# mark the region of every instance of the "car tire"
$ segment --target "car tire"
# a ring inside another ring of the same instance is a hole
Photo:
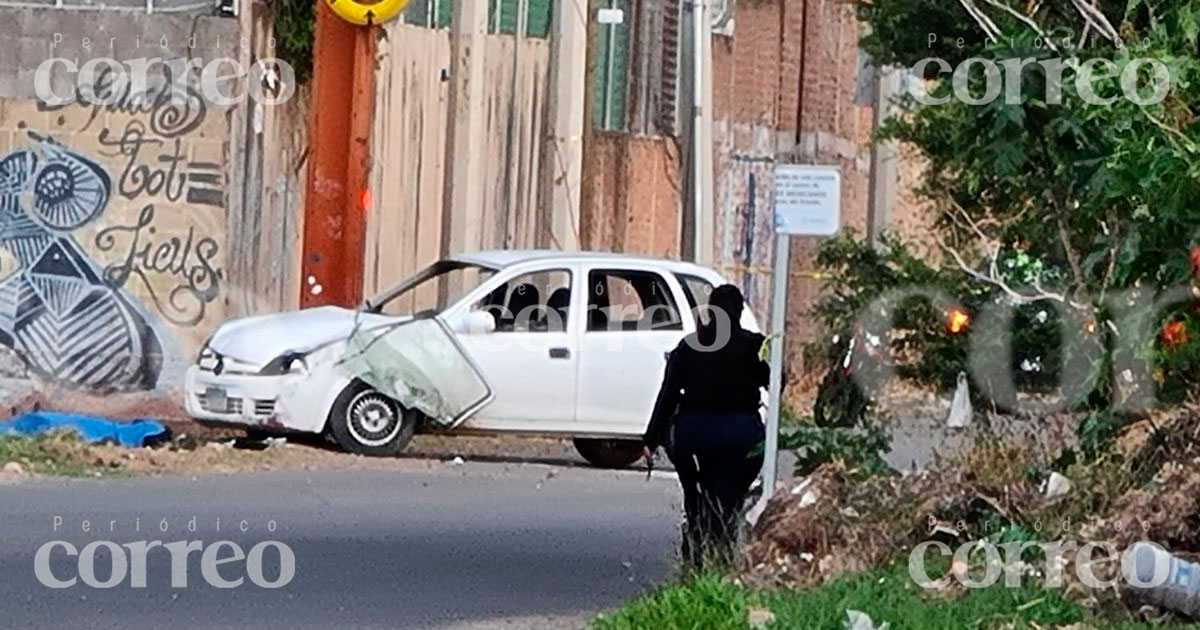
[[[603,468],[627,468],[641,458],[644,447],[640,441],[632,440],[609,439],[577,438],[572,441],[578,453],[592,465]]]
[[[369,456],[389,456],[398,454],[408,445],[415,431],[417,414],[405,408],[396,401],[364,383],[357,381],[346,388],[334,403],[328,421],[328,429],[337,444],[346,451]]]

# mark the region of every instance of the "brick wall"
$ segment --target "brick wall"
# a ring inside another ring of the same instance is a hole
[[[871,135],[874,119],[872,93],[860,80],[859,26],[852,4],[837,0],[744,0],[735,4],[733,35],[714,35],[712,49],[714,174],[714,265],[742,289],[763,324],[769,311],[771,271],[774,245],[772,218],[773,169],[778,162],[839,165],[843,179],[842,225],[865,236],[870,201]],[[632,147],[650,148],[656,146],[633,136],[601,135],[587,156],[585,183],[596,191],[581,230],[585,247],[678,253],[679,215],[666,209],[679,200],[680,170],[687,167],[673,152],[674,143],[659,144],[649,165],[670,164],[665,170],[646,169],[629,153]],[[801,373],[800,353],[803,343],[814,339],[817,327],[807,314],[820,291],[820,281],[811,274],[818,239],[793,238],[791,267],[792,275],[787,344],[793,374]],[[902,205],[898,215],[907,230],[921,231],[924,209],[907,193],[915,175],[899,168]]]
[[[870,181],[870,137],[874,113],[870,102],[855,102],[861,61],[858,47],[859,27],[851,4],[829,0],[751,0],[737,4],[733,36],[713,38],[714,102],[716,265],[740,286],[764,324],[769,305],[774,243],[771,221],[773,170],[776,163],[811,163],[839,165],[843,179],[842,224],[865,235]],[[793,237],[787,344],[793,374],[801,372],[801,343],[813,340],[817,329],[807,313],[820,292],[820,282],[810,276],[818,239]]]

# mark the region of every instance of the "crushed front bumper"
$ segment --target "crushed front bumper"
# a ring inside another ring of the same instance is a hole
[[[290,425],[279,403],[281,396],[293,388],[305,376],[292,374],[275,376],[236,374],[224,374],[218,375],[194,365],[187,370],[185,382],[185,406],[189,415],[199,420],[250,426],[293,429],[300,427]]]

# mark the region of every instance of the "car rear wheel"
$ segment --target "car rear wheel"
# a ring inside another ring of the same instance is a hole
[[[336,442],[344,449],[350,452],[373,456],[395,455],[405,448],[414,434],[417,414],[403,408],[399,403],[364,383],[357,382],[349,387],[339,396],[330,413],[329,429]]]
[[[643,447],[641,441],[631,440],[609,439],[576,438],[573,442],[576,449],[582,457],[595,466],[605,468],[626,468],[638,460],[642,455]]]

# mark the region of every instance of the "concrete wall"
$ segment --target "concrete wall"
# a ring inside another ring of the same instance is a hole
[[[272,252],[264,241],[295,241],[295,231],[273,225],[281,216],[299,212],[296,185],[298,165],[287,158],[300,154],[295,130],[303,127],[304,108],[293,103],[269,112],[251,106],[217,106],[200,96],[197,71],[189,82],[185,99],[172,100],[163,87],[164,65],[150,71],[150,87],[142,99],[123,91],[114,105],[70,104],[57,107],[37,100],[33,72],[49,57],[65,57],[80,66],[98,56],[116,59],[199,57],[200,61],[244,55],[238,20],[204,15],[0,8],[0,134],[0,352],[7,353],[9,370],[50,385],[96,392],[167,390],[179,387],[183,371],[212,329],[230,315],[278,308],[298,293],[294,285],[269,294],[270,276],[287,278],[287,258],[274,253],[275,268],[242,257]],[[57,95],[71,94],[78,79],[58,66],[51,83]],[[247,161],[246,144],[230,142],[237,135],[258,139],[258,159]],[[263,161],[261,148],[283,138],[287,147]]]

